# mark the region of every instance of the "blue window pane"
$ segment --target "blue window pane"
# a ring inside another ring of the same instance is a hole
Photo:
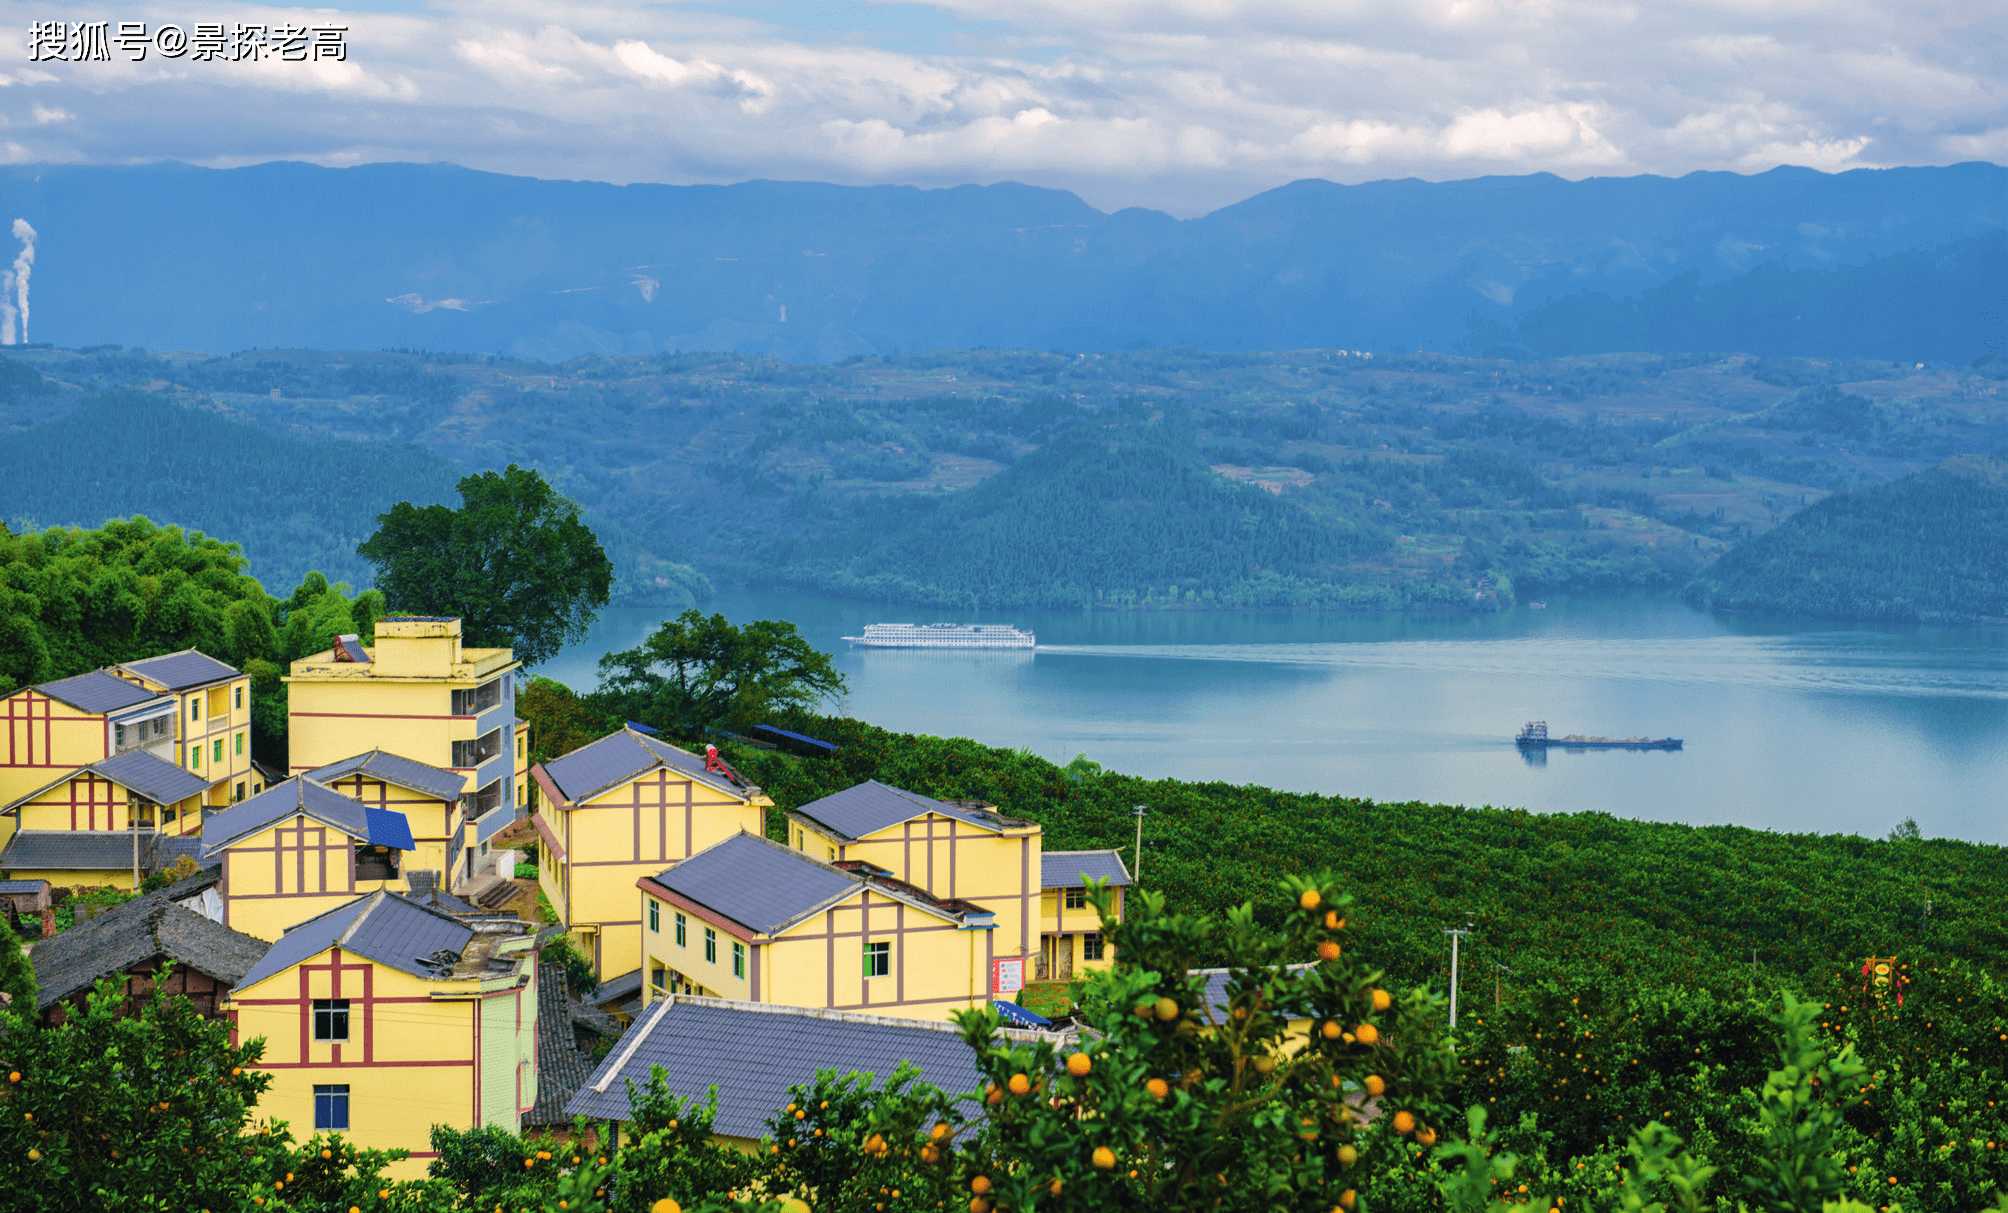
[[[349,1086],[345,1084],[339,1085],[318,1085],[314,1085],[314,1106],[315,1126],[316,1130],[345,1130],[349,1128]]]

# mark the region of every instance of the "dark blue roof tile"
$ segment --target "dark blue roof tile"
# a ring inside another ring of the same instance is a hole
[[[744,832],[720,842],[658,874],[654,882],[759,934],[770,934],[848,896],[864,887],[862,880],[770,840]]]
[[[240,672],[228,664],[191,649],[156,657],[123,663],[116,668],[129,672],[172,691],[178,691],[240,676]]]
[[[100,713],[133,706],[159,697],[159,693],[101,670],[39,685],[34,690],[87,713]]]

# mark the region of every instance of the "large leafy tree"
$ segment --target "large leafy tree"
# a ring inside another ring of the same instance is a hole
[[[510,648],[528,666],[550,659],[568,642],[580,638],[610,597],[614,567],[594,534],[580,519],[579,506],[554,490],[537,471],[510,465],[504,473],[485,472],[464,477],[457,485],[463,504],[460,510],[441,505],[418,507],[403,501],[379,517],[379,529],[356,550],[376,568],[378,586],[393,609],[410,613],[458,616],[471,644]]]
[[[748,726],[769,712],[806,708],[845,690],[845,681],[828,656],[812,647],[791,622],[758,619],[740,628],[718,613],[706,616],[694,608],[663,624],[637,647],[600,658],[601,698],[620,717],[638,720],[686,736],[712,725]]]

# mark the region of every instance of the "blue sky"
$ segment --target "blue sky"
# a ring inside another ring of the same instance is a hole
[[[953,0],[932,4],[832,0],[534,3],[512,0],[380,0],[328,9],[187,0],[107,6],[0,0],[12,33],[0,41],[0,158],[13,163],[123,163],[170,159],[219,167],[287,158],[336,165],[392,160],[451,162],[498,172],[617,181],[722,182],[758,177],[936,185],[1014,180],[1071,189],[1104,210],[1139,204],[1191,216],[1294,179],[1452,178],[1548,170],[1570,178],[1801,165],[1827,169],[2008,159],[2008,96],[2000,47],[2008,43],[2008,6],[1992,3],[1730,0],[1585,3],[1575,0]],[[149,55],[144,62],[29,62],[29,23],[50,20],[197,24],[346,24],[347,62],[200,62]]]

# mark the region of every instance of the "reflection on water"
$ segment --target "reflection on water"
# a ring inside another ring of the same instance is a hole
[[[1929,833],[2008,843],[2008,632],[2001,629],[1881,628],[1719,615],[1651,599],[1550,597],[1548,609],[1472,617],[1275,611],[1164,613],[993,611],[955,621],[1010,623],[1039,632],[1038,651],[855,650],[840,639],[872,621],[934,621],[928,612],[794,593],[727,593],[707,605],[732,619],[787,618],[834,658],[851,684],[841,710],[893,729],[966,736],[1064,761],[1081,751],[1114,770],[1369,796],[1609,812],[1622,816],[1878,835],[1910,815]],[[635,645],[671,610],[609,610],[588,639],[538,671],[589,688],[600,653]],[[1512,735],[1528,719],[1546,719],[1558,733],[1684,737],[1683,752],[1588,751],[1556,757],[1515,747]]]

